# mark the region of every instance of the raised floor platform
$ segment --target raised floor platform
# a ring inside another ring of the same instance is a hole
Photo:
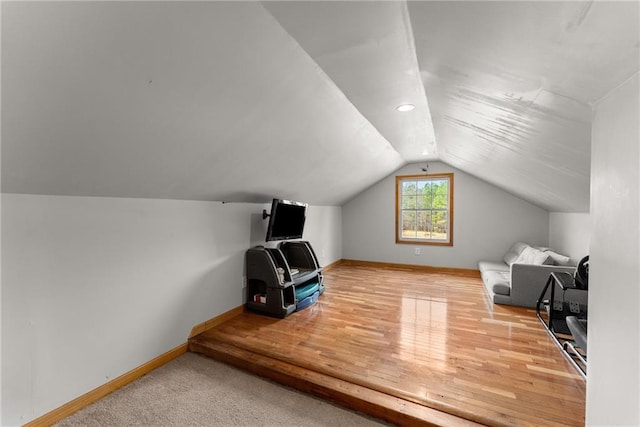
[[[205,333],[201,336],[194,338],[190,344],[190,351],[206,355],[216,360],[221,361],[304,392],[312,394],[338,404],[399,425],[426,426],[477,426],[478,424],[381,392],[309,369],[305,368],[231,345],[208,339]]]
[[[477,425],[516,426],[533,425],[558,426],[584,425],[585,383],[549,338],[537,319],[534,310],[494,305],[487,300],[479,278],[447,272],[423,271],[401,268],[347,265],[335,267],[325,274],[326,292],[314,306],[281,320],[246,312],[190,339],[190,351],[198,352],[337,403],[400,425],[437,425],[446,426]]]

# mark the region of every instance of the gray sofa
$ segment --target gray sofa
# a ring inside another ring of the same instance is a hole
[[[493,303],[527,307],[534,307],[552,271],[562,271],[574,274],[576,267],[572,263],[569,257],[559,254],[547,248],[537,248],[521,242],[514,244],[501,261],[480,261],[478,265],[484,285]]]

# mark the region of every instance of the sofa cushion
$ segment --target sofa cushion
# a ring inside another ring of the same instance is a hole
[[[509,271],[509,267],[505,264],[501,262],[489,261],[481,261],[478,263],[478,267],[481,273],[484,273],[490,271]]]
[[[509,266],[517,260],[519,256],[526,248],[531,247],[527,244],[522,242],[516,242],[505,255],[503,258],[504,262]]]
[[[497,283],[493,285],[493,292],[496,294],[508,296],[510,295],[510,286],[506,283]]]
[[[506,295],[510,295],[509,275],[510,275],[509,271],[488,271],[483,274],[483,280],[485,281],[487,288],[491,290],[494,294]]]
[[[515,261],[514,263],[524,264],[543,265],[548,260],[549,256],[548,254],[532,247],[526,247],[522,252]]]

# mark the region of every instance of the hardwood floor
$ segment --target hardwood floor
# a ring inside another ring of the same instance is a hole
[[[585,383],[546,333],[532,309],[494,305],[487,298],[479,277],[450,272],[422,271],[406,268],[340,265],[325,273],[326,291],[315,305],[281,320],[246,312],[190,339],[190,350],[203,353],[215,358],[395,423],[405,425],[462,425],[561,426],[584,425]]]

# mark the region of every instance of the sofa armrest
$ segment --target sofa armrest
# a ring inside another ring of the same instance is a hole
[[[517,264],[515,263],[511,265],[510,286],[510,295],[513,305],[528,307],[535,307],[537,301],[549,278],[551,272],[567,272],[573,274],[576,268],[572,266],[536,265],[530,264]]]

